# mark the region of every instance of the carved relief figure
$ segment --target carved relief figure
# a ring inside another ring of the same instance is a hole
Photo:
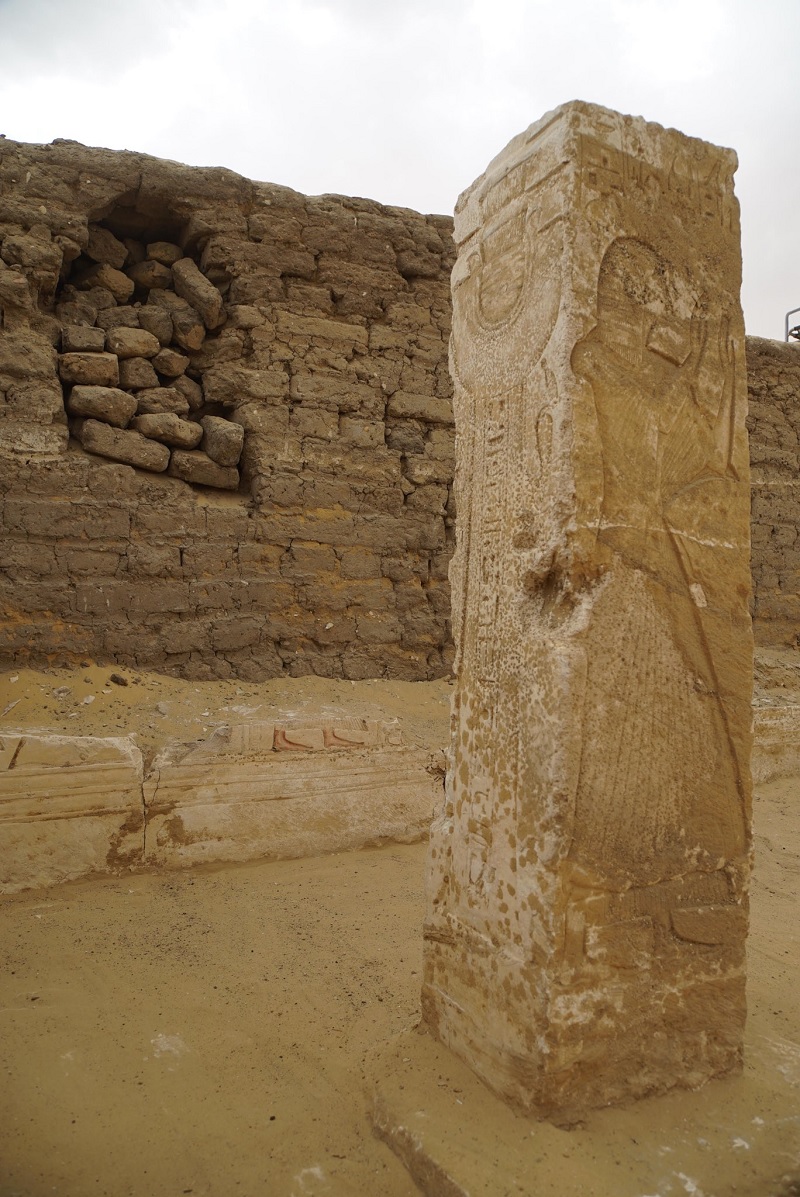
[[[696,522],[704,500],[713,508],[723,505],[726,487],[737,481],[732,435],[733,369],[726,317],[709,311],[683,275],[643,242],[628,238],[616,240],[604,255],[599,275],[596,325],[572,351],[573,371],[591,385],[602,447],[604,482],[597,541],[611,552],[609,577],[596,606],[590,638],[588,690],[605,701],[594,702],[584,730],[581,775],[577,799],[575,857],[607,883],[605,861],[612,860],[616,881],[651,883],[678,867],[693,844],[703,844],[703,863],[743,850],[745,812],[729,803],[730,791],[743,793],[735,743],[722,701],[714,641],[719,614],[710,607],[716,558],[714,544],[703,545]],[[729,754],[709,746],[727,744]]]

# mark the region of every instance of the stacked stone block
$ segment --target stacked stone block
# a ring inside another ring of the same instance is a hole
[[[124,242],[103,226],[89,225],[87,247],[70,271],[70,282],[62,288],[55,311],[62,325],[59,369],[72,433],[86,451],[156,473],[167,472],[190,483],[232,490],[239,488],[238,464],[244,441],[243,427],[205,413],[202,387],[186,373],[193,351],[201,349],[208,330],[212,332],[225,322],[222,295],[177,244],[160,241],[146,244],[128,237]]]

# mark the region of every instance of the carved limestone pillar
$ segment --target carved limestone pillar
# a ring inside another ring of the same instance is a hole
[[[643,121],[576,101],[555,110],[510,143],[458,202],[451,358],[456,390],[458,541],[451,572],[457,659],[447,800],[432,832],[425,936],[423,1021],[495,1090],[522,1109],[570,1119],[583,1109],[704,1081],[740,1066],[745,1008],[746,890],[750,848],[750,753],[752,646],[749,614],[749,488],[738,205],[732,193],[736,154]]]

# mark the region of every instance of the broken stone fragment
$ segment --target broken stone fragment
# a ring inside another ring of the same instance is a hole
[[[92,267],[86,272],[78,285],[82,289],[86,290],[98,287],[107,290],[116,302],[125,303],[132,296],[134,289],[134,282],[124,273],[103,262]]]
[[[169,346],[173,336],[173,329],[171,317],[167,311],[154,305],[147,305],[138,308],[138,322],[140,326],[157,337],[161,346]]]
[[[157,262],[151,261],[144,261],[131,265],[126,272],[133,291],[134,284],[149,290],[156,289],[162,289],[171,285],[172,277],[169,268]]]
[[[100,264],[107,264],[117,269],[121,269],[128,258],[128,251],[124,244],[120,241],[108,230],[95,225],[89,225],[88,243],[84,252],[94,261]]]
[[[171,317],[175,341],[183,348],[195,352],[201,348],[205,337],[205,327],[199,315],[188,302],[171,291],[163,290],[153,290],[148,297],[148,303],[166,309]]]
[[[235,490],[239,484],[239,473],[237,469],[219,465],[204,453],[198,450],[190,451],[175,450],[170,461],[169,474],[188,482],[222,489]]]
[[[144,329],[120,326],[107,331],[107,344],[110,351],[116,354],[120,358],[131,358],[135,357],[152,358],[160,351],[160,343],[156,337]]]
[[[137,415],[132,423],[132,428],[149,438],[180,449],[193,449],[198,446],[203,436],[203,430],[199,424],[186,420],[171,412]]]
[[[136,431],[119,429],[91,419],[76,423],[75,434],[85,450],[110,459],[154,472],[165,472],[171,455],[167,446],[146,438]]]
[[[135,397],[115,387],[78,385],[73,388],[67,402],[67,410],[70,415],[100,420],[120,428],[126,427],[136,412],[137,402]]]
[[[224,322],[222,296],[218,290],[205,276],[191,258],[183,258],[172,266],[172,273],[175,291],[190,304],[199,313],[207,329],[215,329]]]
[[[244,442],[244,428],[228,420],[213,416],[205,416],[201,421],[203,432],[202,450],[215,462],[222,466],[236,466],[241,456]]]
[[[63,382],[113,387],[118,385],[119,379],[118,359],[113,353],[81,352],[70,352],[59,355],[59,375]]]
[[[167,267],[170,267],[184,256],[183,250],[175,244],[163,241],[156,241],[148,244],[146,248],[146,255],[148,259],[162,264]]]
[[[165,387],[158,387],[142,390],[137,393],[137,415],[171,412],[178,415],[188,415],[190,408],[188,400],[177,388]]]
[[[171,348],[164,348],[152,358],[154,368],[161,374],[171,378],[175,378],[183,374],[190,363],[190,359]]]
[[[119,386],[128,390],[138,390],[159,387],[159,378],[149,359],[139,357],[120,360],[119,366]]]
[[[84,352],[102,352],[105,347],[105,333],[103,329],[83,325],[63,326],[61,334],[61,345],[63,353]]]
[[[204,405],[204,398],[202,388],[199,384],[185,375],[181,375],[172,381],[172,387],[180,392],[187,400],[192,411],[197,411]]]

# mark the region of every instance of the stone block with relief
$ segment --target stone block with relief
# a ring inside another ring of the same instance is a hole
[[[53,884],[91,874],[112,872],[141,862],[143,841],[142,757],[133,737],[108,738],[76,737],[9,730],[0,735],[0,824],[3,846],[0,862],[0,892],[7,893]]]
[[[559,1119],[574,1119],[582,1110],[702,1082],[741,1067],[745,1000],[745,941],[749,860],[752,645],[749,613],[749,483],[738,208],[733,192],[735,153],[589,104],[571,103],[549,114],[509,144],[458,202],[452,355],[455,381],[457,546],[451,570],[457,680],[454,696],[452,759],[446,803],[432,830],[424,956],[423,1019],[495,1090],[519,1108]]]

